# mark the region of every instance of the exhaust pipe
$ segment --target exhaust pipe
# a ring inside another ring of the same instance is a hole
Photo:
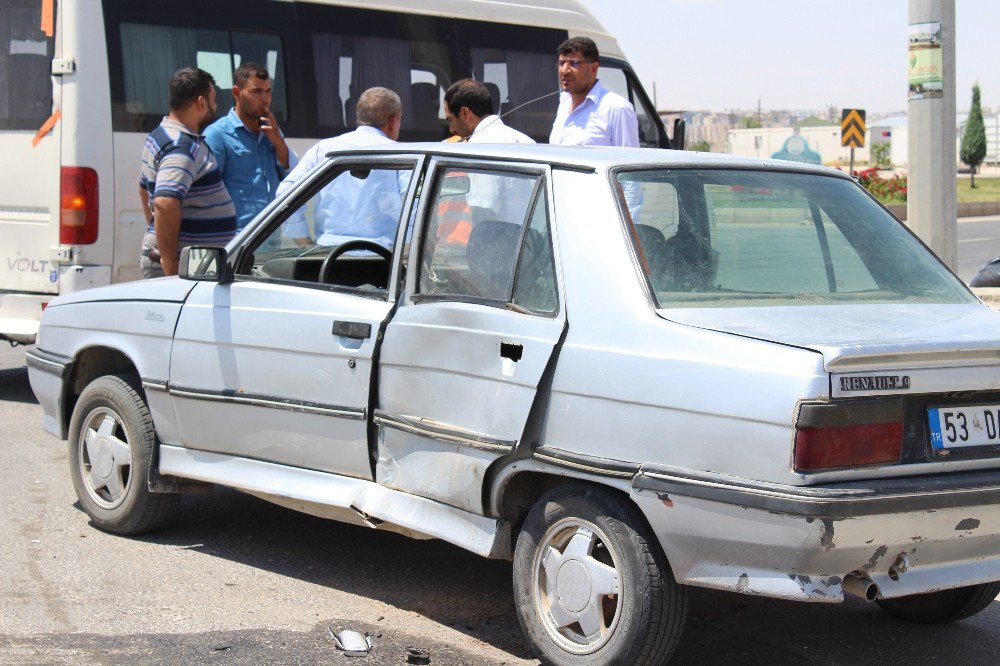
[[[866,576],[861,576],[855,573],[851,573],[844,577],[842,583],[843,592],[862,599],[869,602],[873,602],[879,595],[879,588],[871,579]]]

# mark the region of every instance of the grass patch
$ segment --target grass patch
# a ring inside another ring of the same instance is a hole
[[[976,186],[974,190],[970,188],[970,178],[958,178],[957,186],[958,202],[963,202],[1000,201],[1000,178],[986,178],[976,177],[975,182]]]

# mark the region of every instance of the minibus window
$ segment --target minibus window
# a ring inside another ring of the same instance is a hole
[[[53,38],[46,36],[40,28],[42,3],[37,0],[0,0],[0,15],[3,19],[0,23],[0,130],[37,130],[52,112],[52,81],[50,73],[51,61],[53,57]]]
[[[550,132],[558,103],[558,96],[543,97],[559,90],[557,70],[553,52],[535,52],[472,47],[470,51],[474,78],[486,84],[494,96],[500,114],[510,113],[505,119],[505,123],[527,134],[537,136],[547,136]],[[520,105],[526,105],[515,111]]]

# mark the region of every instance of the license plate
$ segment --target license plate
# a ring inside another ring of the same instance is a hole
[[[941,449],[994,445],[1000,444],[1000,405],[990,405],[986,406],[971,406],[928,408],[928,417],[932,448]]]

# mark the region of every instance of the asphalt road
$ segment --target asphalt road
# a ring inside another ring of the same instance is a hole
[[[533,664],[514,614],[510,563],[485,560],[439,541],[411,541],[400,536],[326,521],[287,510],[230,490],[186,497],[177,525],[160,533],[133,539],[108,535],[93,528],[77,503],[68,474],[66,445],[40,430],[41,413],[28,384],[23,351],[0,344],[0,501],[5,508],[0,519],[0,663],[176,664],[336,663],[347,658],[337,653],[326,631],[349,628],[373,634],[372,654],[346,663],[403,664],[410,645],[428,651],[433,664]],[[856,601],[832,605],[799,604],[692,589],[687,631],[673,663],[812,664],[879,663],[997,664],[1000,660],[1000,600],[973,619],[943,627],[912,626],[890,619],[874,605]],[[1000,253],[1000,218],[979,218],[959,224],[959,276],[968,281],[982,263]]]
[[[985,263],[1000,256],[1000,217],[987,217],[965,218],[959,220],[958,229],[958,269],[957,273],[962,280],[968,283]]]
[[[341,663],[327,633],[328,628],[350,628],[374,634],[372,654],[345,664],[403,664],[408,646],[429,651],[432,664],[533,664],[514,614],[510,563],[485,560],[439,541],[412,541],[398,535],[338,524],[296,513],[230,490],[186,497],[176,526],[143,538],[122,538],[97,531],[78,506],[69,478],[65,445],[40,430],[41,410],[30,391],[22,350],[0,352],[0,502],[4,508],[0,526],[0,664],[177,664]],[[914,626],[892,620],[875,606],[857,601],[833,605],[800,604],[693,589],[687,629],[674,663],[809,664],[880,663],[997,664],[1000,660],[1000,601],[970,620],[944,627]]]

